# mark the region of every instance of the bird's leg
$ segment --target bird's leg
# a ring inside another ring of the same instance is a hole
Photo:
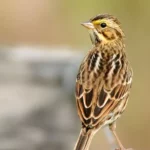
[[[109,127],[113,134],[120,148],[115,150],[134,150],[130,148],[128,149],[124,148],[124,147],[121,142],[118,136],[117,135],[116,130],[115,132],[116,127],[116,123],[112,123]]]

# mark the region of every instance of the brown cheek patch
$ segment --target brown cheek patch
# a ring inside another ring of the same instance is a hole
[[[109,40],[111,40],[115,39],[115,37],[114,33],[113,33],[109,31],[104,31],[102,32],[105,38]]]

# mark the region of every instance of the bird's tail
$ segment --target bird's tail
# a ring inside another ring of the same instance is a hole
[[[86,132],[86,128],[82,128],[81,130],[76,144],[74,150],[88,150],[92,139],[94,135],[93,129],[88,129]]]

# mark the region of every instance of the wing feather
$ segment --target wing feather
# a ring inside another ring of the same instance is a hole
[[[87,66],[90,66],[91,62],[84,60],[85,65],[81,64],[79,71],[79,73],[77,77],[76,84],[76,99],[78,111],[79,116],[84,126],[95,126],[99,124],[103,124],[104,121],[110,117],[111,119],[111,115],[114,115],[114,113],[119,113],[116,111],[119,107],[121,113],[122,113],[122,109],[123,111],[125,106],[126,108],[127,100],[131,86],[132,76],[132,70],[129,68],[127,68],[127,64],[123,63],[119,66],[115,72],[115,77],[111,74],[113,74],[113,71],[112,71],[105,74],[110,76],[108,77],[110,86],[106,86],[108,81],[101,77],[98,78],[97,73],[96,76],[97,77],[91,76],[95,73],[87,72],[85,73],[84,69],[89,71],[89,70]],[[91,60],[94,64],[98,64],[97,60],[98,61],[103,62],[103,61],[104,60],[96,58],[99,56],[95,57]],[[95,68],[94,71],[97,71],[100,76],[100,71]],[[113,64],[111,62],[111,68]],[[112,70],[116,68],[114,66]],[[111,83],[113,83],[113,85],[110,84]],[[89,63],[88,65],[86,64]],[[116,74],[118,73],[119,75]],[[120,102],[123,101],[122,103]]]
[[[76,82],[76,92],[77,90],[76,95],[77,104],[79,111],[78,111],[80,119],[82,119],[84,123],[91,118],[92,110],[92,105],[93,93],[93,89],[89,90],[90,89],[83,89],[83,87],[80,83]],[[82,92],[78,92],[81,91],[80,88],[81,90],[82,88]]]

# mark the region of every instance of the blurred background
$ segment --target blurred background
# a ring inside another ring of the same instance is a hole
[[[129,103],[125,113],[117,123],[117,132],[126,147],[132,147],[136,150],[146,150],[150,149],[150,131],[149,127],[150,121],[150,102],[149,98],[150,72],[150,57],[149,59],[150,51],[150,32],[149,28],[150,24],[150,8],[149,10],[150,1],[122,0],[118,0],[114,1],[110,0],[55,0],[1,0],[0,3],[0,150],[69,150],[73,149],[78,136],[81,125],[76,112],[74,93],[74,89],[75,79],[78,67],[85,54],[91,47],[91,43],[87,31],[79,24],[100,13],[109,13],[118,17],[122,24],[126,37],[126,47],[129,59],[134,69],[134,81]],[[114,142],[109,137],[109,132],[105,129],[98,132],[94,138],[90,150],[102,149],[109,150],[114,150]]]

